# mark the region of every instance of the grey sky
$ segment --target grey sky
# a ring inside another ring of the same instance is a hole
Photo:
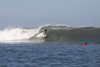
[[[8,26],[12,27],[16,26],[17,27],[31,27],[38,26],[46,24],[64,24],[74,26],[100,26],[100,0],[0,0],[0,27],[10,27]]]

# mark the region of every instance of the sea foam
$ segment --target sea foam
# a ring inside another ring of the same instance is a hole
[[[0,30],[0,41],[9,40],[17,40],[28,39],[32,37],[38,33],[40,31],[37,29],[29,29],[15,28],[11,28],[13,29],[8,29]],[[38,35],[38,37],[39,37],[39,36]]]

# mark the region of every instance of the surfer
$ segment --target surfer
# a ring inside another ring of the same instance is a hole
[[[47,31],[49,30],[45,29],[44,34],[45,35],[47,35]],[[48,36],[44,37],[47,38],[47,37]]]
[[[80,45],[84,46],[88,45],[88,43],[86,42]]]
[[[47,34],[47,30],[45,30],[45,34]]]

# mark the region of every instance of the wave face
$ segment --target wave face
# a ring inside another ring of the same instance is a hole
[[[88,27],[71,27],[63,25],[46,25],[42,26],[38,28],[29,28],[31,29],[27,28],[29,29],[25,28],[27,29],[20,28],[16,28],[8,29],[0,30],[0,42],[5,41],[33,41],[31,42],[38,40],[44,42],[44,41],[47,42],[53,41],[54,42],[58,41],[58,42],[62,41],[67,42],[72,41],[70,42],[75,41],[99,41],[100,43],[100,28]]]
[[[80,42],[84,41],[82,42],[86,41],[90,41],[91,42],[92,41],[97,42],[95,41],[100,41],[100,28],[88,27],[74,27],[60,26],[46,26],[42,27],[40,31],[42,31],[46,34],[45,41],[68,41],[66,42],[73,41],[82,41]],[[46,29],[46,33],[45,31]]]

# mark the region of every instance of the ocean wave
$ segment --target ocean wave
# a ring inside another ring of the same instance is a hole
[[[96,41],[94,42],[99,41],[100,41],[100,28],[90,27],[75,27],[61,26],[45,26],[40,29],[40,31],[44,32],[46,34],[45,41],[64,41],[68,42],[69,41]]]
[[[27,28],[29,29],[25,28],[27,29],[23,28],[15,28],[0,30],[0,42],[5,41],[25,41],[29,40],[27,41],[37,40],[41,40],[46,42],[51,41],[55,41],[53,42],[58,41],[66,41],[64,42],[71,41],[100,41],[100,28],[90,27],[72,27],[64,25],[43,25],[45,26],[41,26],[38,28]]]

